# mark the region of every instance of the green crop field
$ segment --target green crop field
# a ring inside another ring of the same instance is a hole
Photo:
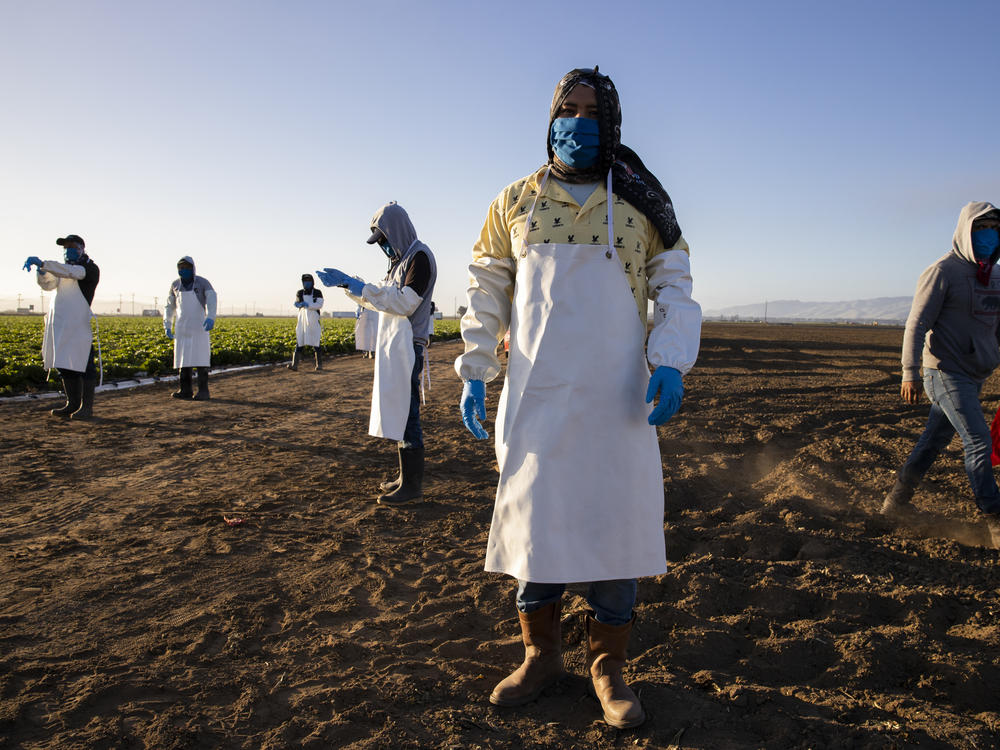
[[[93,329],[99,329],[105,379],[119,379],[142,375],[156,376],[171,372],[173,360],[173,343],[164,336],[162,320],[158,318],[99,316]],[[295,345],[295,318],[230,318],[220,317],[211,335],[213,367],[279,361],[290,358]],[[48,373],[42,366],[41,350],[44,319],[40,316],[0,316],[0,396],[59,388],[58,372]],[[322,348],[325,353],[349,353],[354,351],[354,319],[323,319]],[[459,320],[437,320],[433,340],[451,339],[459,335]]]

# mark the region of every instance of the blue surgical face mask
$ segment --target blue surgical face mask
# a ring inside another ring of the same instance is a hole
[[[66,262],[72,262],[77,261],[80,257],[81,253],[80,249],[74,246],[65,246],[64,249],[64,258]]]
[[[396,257],[392,247],[388,241],[384,239],[378,241],[378,244],[383,251],[386,256],[390,259],[394,259]]]
[[[194,274],[194,270],[191,268],[184,267],[177,270],[182,281],[187,282],[192,281]]]
[[[579,117],[555,118],[550,129],[550,143],[554,153],[561,162],[574,169],[585,169],[594,165],[599,155],[600,140],[598,120]]]
[[[984,260],[990,258],[1000,245],[1000,232],[994,228],[976,230],[971,233],[973,252],[976,258]]]
[[[303,284],[303,289],[307,291],[311,290],[313,287],[313,282],[309,281],[304,281]]]

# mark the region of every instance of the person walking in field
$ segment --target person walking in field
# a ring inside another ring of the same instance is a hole
[[[287,367],[293,371],[297,370],[300,358],[306,346],[312,347],[315,359],[315,371],[322,370],[321,357],[321,311],[324,301],[322,292],[314,287],[314,280],[311,274],[306,273],[301,276],[302,288],[297,291],[294,305],[298,310],[298,315],[296,327],[296,345],[293,355],[292,361]]]
[[[173,398],[202,400],[208,400],[210,396],[208,382],[211,354],[210,331],[214,328],[217,306],[217,295],[210,282],[203,277],[195,274],[195,265],[191,256],[184,256],[177,262],[178,278],[172,282],[168,293],[164,316],[165,335],[174,341],[174,367],[179,370],[180,389],[172,394]],[[198,370],[197,376],[198,390],[196,395],[193,391],[192,376],[194,367]]]
[[[916,487],[957,431],[963,444],[966,472],[977,505],[985,521],[994,547],[1000,548],[1000,495],[991,464],[992,438],[979,399],[983,383],[1000,363],[1000,275],[992,275],[1000,253],[1000,211],[988,202],[971,202],[961,209],[950,252],[925,269],[919,279],[905,329],[903,343],[901,397],[906,404],[917,404],[920,399],[920,368],[923,364],[923,388],[930,401],[930,413],[924,430],[903,466],[898,470],[895,483],[885,498],[880,512],[889,517],[903,517],[916,514],[911,503]]]
[[[393,201],[376,212],[371,222],[371,234],[366,243],[378,244],[390,262],[383,285],[367,284],[334,268],[316,272],[324,286],[342,286],[354,302],[379,314],[379,321],[369,435],[397,440],[399,475],[395,480],[381,483],[383,493],[376,499],[379,504],[398,505],[422,499],[425,449],[420,419],[420,377],[425,349],[428,342],[426,333],[437,272],[435,259],[429,247],[419,240],[414,226],[405,210]]]
[[[465,349],[454,365],[464,384],[460,405],[465,425],[478,440],[489,437],[478,420],[485,418],[485,385],[501,371],[496,347],[509,328],[510,352],[494,430],[500,476],[486,554],[486,571],[507,573],[517,579],[516,605],[525,651],[524,662],[492,690],[491,703],[515,707],[536,698],[545,687],[564,676],[560,630],[562,597],[567,583],[588,583],[587,668],[606,723],[618,728],[636,727],[646,719],[640,702],[621,676],[634,616],[638,577],[665,573],[663,476],[655,426],[666,423],[681,405],[684,375],[694,365],[699,347],[701,309],[691,296],[690,254],[666,192],[633,151],[621,144],[619,96],[611,80],[596,68],[571,70],[558,84],[550,109],[546,165],[505,188],[493,202],[473,253],[467,311],[460,322]],[[656,303],[656,323],[646,341],[647,301]]]
[[[93,315],[91,307],[100,275],[99,266],[86,254],[84,241],[79,235],[71,234],[55,241],[64,249],[64,262],[49,260],[44,261],[36,256],[28,257],[23,268],[30,271],[33,266],[37,269],[36,281],[43,290],[56,292],[55,298],[46,316],[43,337],[43,363],[46,368],[55,368],[59,371],[67,401],[62,407],[49,411],[54,416],[76,420],[92,418],[94,397],[98,377],[95,362],[92,333],[90,320]]]

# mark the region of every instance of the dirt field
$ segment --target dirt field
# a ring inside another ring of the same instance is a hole
[[[93,424],[62,423],[47,416],[51,402],[0,406],[0,748],[592,748],[997,748],[1000,744],[1000,556],[975,520],[957,439],[934,467],[916,501],[929,520],[920,527],[895,529],[875,511],[922,426],[927,406],[906,407],[897,399],[900,329],[707,324],[682,411],[660,432],[666,492],[665,527],[670,573],[641,581],[628,677],[650,716],[644,727],[622,732],[604,725],[583,678],[581,589],[574,589],[565,609],[564,646],[572,677],[522,709],[495,710],[486,696],[522,657],[510,579],[481,571],[496,479],[492,441],[473,442],[458,418],[459,382],[451,368],[460,343],[436,344],[431,350],[433,384],[425,411],[428,460],[425,503],[402,510],[375,505],[378,483],[394,471],[394,444],[366,436],[372,361],[355,356],[331,359],[322,373],[277,368],[213,379],[211,402],[178,403],[165,385],[100,396]],[[983,389],[986,409],[997,407],[1000,381],[993,379]],[[499,383],[487,387],[491,430]],[[222,516],[246,519],[231,528]]]

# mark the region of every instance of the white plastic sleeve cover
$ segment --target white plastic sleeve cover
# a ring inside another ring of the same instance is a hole
[[[176,309],[176,293],[172,285],[169,291],[164,310],[164,323],[166,327],[170,327],[173,322]]]
[[[693,367],[699,351],[702,314],[700,305],[691,298],[692,280],[688,254],[682,250],[669,250],[656,255],[647,265],[649,295],[654,304],[654,324],[647,341],[647,358],[652,367],[667,366],[677,369],[683,376]]]
[[[217,295],[213,288],[205,291],[206,303],[206,317],[214,319],[216,318],[217,304]]]
[[[40,288],[46,291],[51,291],[57,288],[59,282],[57,277],[52,274],[42,272],[41,268],[39,268],[36,273],[36,280]]]
[[[324,297],[316,297],[310,296],[308,304],[308,309],[322,309],[324,302]]]
[[[58,277],[71,278],[79,281],[85,278],[86,274],[86,270],[83,266],[71,264],[65,264],[54,261],[48,260],[43,262],[41,269],[48,273]]]
[[[365,284],[360,297],[348,293],[348,297],[362,305],[376,311],[406,317],[410,315],[416,310],[424,299],[411,288],[404,286],[401,290],[393,285],[381,286],[370,284]]]
[[[468,308],[461,321],[461,331],[466,351],[456,359],[455,370],[463,381],[478,380],[489,382],[496,378],[501,368],[496,352],[497,345],[509,328],[516,268],[515,260],[510,258],[480,257],[469,266],[470,284],[468,291]]]

